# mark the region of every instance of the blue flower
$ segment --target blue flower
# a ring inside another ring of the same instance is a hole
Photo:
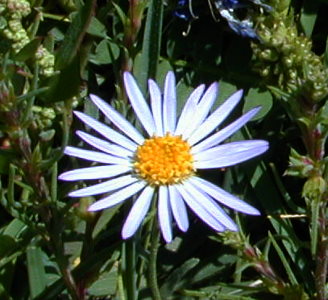
[[[90,96],[91,100],[115,127],[114,129],[83,113],[76,111],[75,115],[86,125],[104,138],[81,131],[75,132],[82,140],[97,150],[88,150],[69,146],[65,148],[64,154],[102,164],[98,166],[93,166],[69,171],[60,175],[59,179],[69,181],[106,179],[105,181],[70,192],[69,197],[85,197],[103,194],[102,198],[90,205],[89,211],[97,211],[112,207],[136,195],[136,199],[123,225],[122,238],[129,238],[137,231],[148,211],[152,201],[157,199],[158,217],[161,231],[166,243],[173,239],[172,228],[172,219],[181,231],[187,231],[189,224],[187,210],[187,206],[205,223],[216,231],[237,230],[237,226],[222,208],[221,204],[240,212],[252,215],[260,215],[258,210],[217,186],[198,176],[197,170],[223,168],[232,166],[257,156],[268,150],[268,142],[261,140],[235,141],[222,144],[224,140],[231,136],[243,126],[259,111],[259,107],[252,109],[221,130],[216,131],[217,127],[226,119],[242,98],[242,91],[237,91],[215,110],[210,113],[218,92],[218,84],[214,83],[205,90],[205,85],[201,85],[195,89],[187,100],[179,117],[177,117],[177,109],[175,77],[173,72],[169,72],[166,77],[163,95],[159,87],[153,80],[149,80],[150,107],[145,99],[131,73],[124,73],[125,89],[135,114],[146,134],[139,131],[117,111],[103,100],[94,95]]]

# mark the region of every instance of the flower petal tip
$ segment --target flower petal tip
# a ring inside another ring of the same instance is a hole
[[[87,211],[90,212],[96,212],[105,208],[108,208],[104,205],[99,205],[98,202],[96,202],[92,204],[88,207]]]
[[[65,173],[61,174],[58,176],[59,181],[60,180],[66,181],[64,180],[66,180],[65,177]]]
[[[121,235],[122,239],[126,240],[130,238],[131,238],[132,235],[124,232],[122,230]]]

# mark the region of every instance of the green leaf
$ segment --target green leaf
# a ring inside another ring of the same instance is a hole
[[[8,174],[8,170],[9,164],[14,160],[12,159],[16,158],[16,154],[13,152],[9,150],[6,150],[0,149],[0,174]]]
[[[164,299],[166,299],[176,290],[183,286],[184,281],[183,279],[184,275],[198,265],[200,261],[200,259],[196,258],[191,258],[184,263],[179,267],[172,272],[165,281],[165,283],[161,286],[160,290],[162,295]]]
[[[285,255],[282,250],[279,246],[273,235],[269,232],[268,234],[269,238],[279,257],[285,268],[287,274],[289,278],[291,285],[297,285],[298,283],[296,278],[285,256]]]
[[[117,212],[120,209],[121,205],[117,205],[107,210],[104,210],[97,222],[94,229],[92,234],[93,238],[97,237],[100,232],[104,229],[105,229],[107,225]]]
[[[321,203],[320,202],[318,199],[310,199],[312,200],[311,203],[311,253],[313,257],[316,255],[318,242],[318,236],[319,216],[319,212]]]
[[[108,264],[117,260],[117,255],[114,254],[113,257],[109,258],[109,253],[113,253],[118,246],[118,244],[113,244],[110,246],[102,249],[96,252],[91,255],[84,261],[76,267],[73,271],[74,278],[78,281],[86,278],[87,275],[90,276],[90,274],[99,274],[100,270],[106,263]],[[62,277],[60,277],[43,291],[39,296],[34,299],[37,300],[52,300],[57,298],[65,288],[64,282]]]
[[[141,54],[135,61],[134,70],[134,74],[138,80],[138,81],[143,92],[147,91],[146,90],[147,79],[156,77],[157,66],[159,61],[160,48],[161,44],[162,29],[163,13],[163,0],[151,0],[150,3],[147,14],[145,30],[143,38],[143,42]]]
[[[97,18],[93,17],[92,18],[90,24],[87,30],[87,33],[94,36],[102,38],[106,38],[107,36],[107,32],[106,28]]]
[[[56,61],[55,66],[57,70],[61,70],[65,68],[72,63],[74,57],[76,57],[77,53],[91,21],[92,16],[94,12],[95,0],[86,0],[84,5],[81,6],[81,8],[75,16],[65,36],[63,43],[58,52],[56,56]]]
[[[250,90],[245,98],[245,102],[244,104],[243,111],[244,113],[255,107],[259,106],[262,108],[261,109],[258,114],[254,116],[255,117],[251,120],[257,120],[262,118],[265,117],[272,107],[273,101],[271,93],[267,91],[261,91],[258,89],[252,88]]]
[[[105,64],[109,64],[112,63],[119,58],[120,53],[120,49],[117,44],[114,43],[107,40],[103,40],[97,45],[95,53],[90,59],[91,62],[97,65]]]
[[[230,96],[235,92],[236,92],[237,89],[235,85],[229,82],[225,81],[220,81],[219,86],[219,93],[218,98],[215,102],[213,106],[213,110],[214,109],[220,105]]]
[[[304,1],[304,6],[302,10],[300,19],[304,32],[307,37],[311,37],[314,27],[317,17],[319,6],[318,2],[314,1]]]
[[[303,252],[302,245],[295,232],[292,224],[289,219],[280,217],[281,214],[286,214],[282,200],[282,197],[279,193],[279,191],[276,187],[269,168],[263,163],[259,163],[255,169],[249,168],[245,169],[245,170],[249,177],[250,183],[253,188],[253,190],[264,209],[264,214],[269,214],[268,218],[277,234],[283,237],[282,243],[291,260],[303,278],[305,283],[309,283],[311,280],[307,272],[303,272],[300,270],[304,269],[307,263],[307,259]]]
[[[107,296],[112,295],[115,293],[117,284],[117,270],[115,269],[101,275],[99,279],[96,281],[89,287],[88,292],[93,296],[99,297],[103,296],[103,297]]]
[[[78,55],[67,66],[60,71],[60,73],[51,79],[51,84],[50,88],[47,92],[42,95],[43,99],[47,102],[53,102],[64,101],[73,97],[78,94],[81,82],[80,73],[80,60]]]
[[[34,39],[22,48],[15,56],[15,60],[20,61],[25,61],[31,58],[35,58],[35,55],[38,48],[41,42],[41,40],[39,39]]]
[[[42,252],[40,248],[33,245],[27,248],[27,265],[28,275],[30,290],[30,294],[33,299],[37,296],[45,289],[46,285],[46,276],[43,263],[43,256]]]

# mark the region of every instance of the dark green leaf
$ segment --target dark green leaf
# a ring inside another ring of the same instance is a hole
[[[41,42],[41,40],[39,39],[34,39],[25,46],[16,54],[15,59],[18,61],[25,61],[32,58],[35,58],[35,55],[39,46]]]
[[[43,257],[42,250],[38,247],[32,245],[27,248],[27,266],[29,282],[30,290],[31,297],[34,298],[40,294],[45,288],[46,284],[46,280],[44,267],[43,262]]]
[[[71,65],[73,60],[76,56],[83,39],[85,35],[94,12],[95,0],[86,0],[84,5],[81,6],[81,8],[74,17],[74,18],[65,36],[63,43],[56,56],[56,62],[55,66],[57,70],[61,70],[66,69],[68,65]]]
[[[260,106],[261,108],[260,112],[252,119],[255,120],[260,119],[266,116],[266,115],[270,110],[272,106],[273,102],[272,95],[267,91],[260,91],[259,89],[251,88],[249,92],[245,98],[245,103],[243,109],[244,113],[255,107]]]
[[[163,12],[163,0],[151,0],[149,6],[147,14],[146,25],[144,34],[143,39],[143,44],[141,54],[135,62],[134,69],[134,73],[139,83],[144,93],[146,89],[147,78],[156,78],[157,67],[159,60],[160,49],[161,43],[162,30]]]

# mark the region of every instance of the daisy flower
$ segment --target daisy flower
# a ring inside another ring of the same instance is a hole
[[[176,86],[174,73],[169,71],[166,77],[163,95],[157,84],[151,78],[148,82],[150,98],[149,106],[132,75],[126,71],[124,76],[125,89],[136,117],[142,125],[144,132],[139,131],[117,111],[103,100],[94,95],[89,95],[92,101],[111,123],[112,128],[81,112],[73,112],[81,121],[103,137],[103,139],[82,131],[75,132],[82,140],[97,150],[89,150],[68,146],[63,153],[67,155],[103,164],[69,171],[60,175],[59,179],[68,181],[108,179],[105,181],[70,192],[69,197],[83,197],[104,194],[102,198],[90,205],[88,211],[97,211],[112,207],[136,195],[136,199],[123,225],[122,234],[123,239],[131,237],[138,229],[149,209],[152,199],[158,198],[157,209],[160,229],[166,242],[172,241],[172,218],[182,232],[186,232],[189,226],[187,207],[191,209],[200,219],[216,231],[237,230],[237,226],[220,205],[220,204],[246,214],[260,215],[258,210],[212,183],[197,176],[197,170],[229,167],[259,155],[268,150],[268,142],[263,140],[236,141],[223,144],[221,143],[241,128],[259,111],[259,107],[252,109],[219,131],[215,130],[227,117],[239,102],[242,97],[242,91],[237,91],[212,113],[210,111],[217,97],[219,83],[214,83],[205,90],[205,85],[198,86],[188,98],[178,118],[176,108]]]

